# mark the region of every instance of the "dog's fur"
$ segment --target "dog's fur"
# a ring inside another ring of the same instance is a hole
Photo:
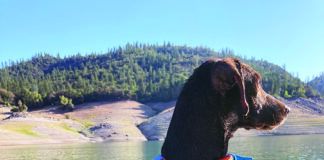
[[[255,129],[272,129],[282,123],[290,110],[281,102],[265,92],[262,88],[260,83],[261,79],[260,75],[249,66],[233,58],[227,58],[225,59],[212,59],[207,61],[197,68],[185,84],[181,93],[178,99],[165,141],[162,148],[162,156],[167,160],[216,160],[227,155],[228,143],[233,134],[238,128]]]

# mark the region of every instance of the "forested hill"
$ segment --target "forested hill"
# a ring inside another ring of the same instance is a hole
[[[311,81],[308,83],[308,84],[318,91],[320,94],[324,96],[324,73],[322,73],[322,74],[316,77]]]
[[[168,44],[161,45],[127,44],[126,46],[112,49],[104,54],[92,54],[84,56],[78,54],[68,57],[52,56],[48,54],[39,54],[27,61],[13,62],[9,64],[3,65],[0,71],[0,103],[15,105],[25,104],[31,108],[59,103],[62,99],[58,98],[63,96],[70,99],[75,104],[92,101],[126,99],[131,99],[143,102],[152,101],[165,101],[175,99],[180,91],[182,86],[193,70],[209,57],[237,57],[229,50],[223,50],[219,52],[214,51],[208,48],[198,47],[177,46]],[[316,96],[316,92],[297,78],[293,76],[280,67],[265,61],[250,59],[245,59],[238,57],[251,65],[263,75],[263,85],[266,91],[277,96],[290,97],[303,97]]]

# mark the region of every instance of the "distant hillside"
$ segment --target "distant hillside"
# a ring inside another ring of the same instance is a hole
[[[324,74],[323,72],[320,76],[316,77],[308,83],[308,84],[318,91],[323,97],[324,95]]]
[[[39,54],[27,61],[13,62],[3,66],[0,72],[0,103],[15,105],[20,105],[25,104],[31,108],[60,103],[59,97],[63,95],[71,99],[73,103],[78,104],[86,102],[105,100],[130,99],[137,100],[142,102],[155,101],[166,101],[176,99],[184,83],[194,69],[199,66],[202,62],[211,57],[237,57],[250,64],[263,75],[263,85],[266,91],[277,96],[290,97],[310,97],[317,94],[314,90],[287,72],[283,68],[263,60],[247,59],[242,58],[235,55],[230,50],[214,51],[208,48],[200,47],[177,46],[169,44],[159,45],[133,44],[128,44],[124,47],[114,48],[103,54],[92,54],[84,56],[78,54],[68,57],[52,56],[48,54]]]

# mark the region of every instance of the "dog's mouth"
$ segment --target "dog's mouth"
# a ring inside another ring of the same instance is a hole
[[[280,126],[285,122],[286,118],[285,117],[282,121],[281,119],[281,122],[272,124],[273,125],[266,125],[266,124],[259,126],[261,127],[256,127],[256,130],[273,130]]]
[[[247,126],[243,128],[247,130],[253,129],[260,130],[272,130],[278,127],[280,125],[262,125],[257,127],[253,127]]]
[[[271,119],[268,121],[253,120],[254,123],[250,123],[250,125],[247,125],[243,127],[244,129],[248,130],[252,129],[261,130],[273,130],[280,126],[286,121],[287,117],[287,115],[283,115],[277,116],[274,114],[273,114]]]

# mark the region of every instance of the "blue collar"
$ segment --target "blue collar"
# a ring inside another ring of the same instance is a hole
[[[160,155],[159,155],[155,157],[154,160],[164,160],[164,158]]]
[[[230,154],[228,155],[232,155],[230,156],[234,159],[232,160],[253,160],[253,158],[249,157],[245,157],[238,155],[234,154]]]

